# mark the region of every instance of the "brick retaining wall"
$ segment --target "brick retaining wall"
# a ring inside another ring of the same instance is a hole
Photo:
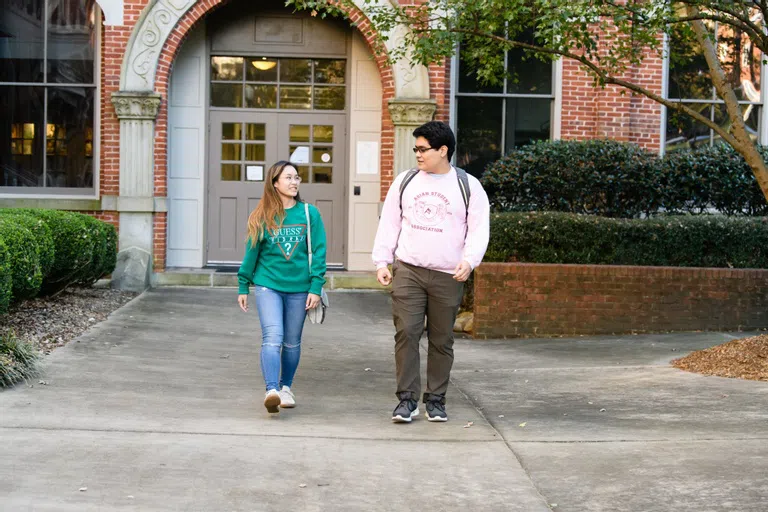
[[[540,336],[644,332],[754,329],[768,326],[768,270],[745,270],[702,268],[497,263],[485,263],[476,268],[474,290],[474,335],[479,338]]]

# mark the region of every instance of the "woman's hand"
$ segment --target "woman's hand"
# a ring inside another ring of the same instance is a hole
[[[238,304],[240,307],[242,311],[247,312],[248,310],[247,300],[248,296],[247,294],[242,294],[238,295]]]
[[[307,297],[306,305],[305,309],[308,310],[314,308],[319,304],[321,299],[320,295],[312,294],[314,293],[309,293]]]

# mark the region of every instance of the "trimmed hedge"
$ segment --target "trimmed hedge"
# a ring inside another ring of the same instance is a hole
[[[12,293],[7,302],[31,297],[38,293],[53,294],[74,283],[89,285],[114,270],[116,264],[117,242],[117,233],[114,226],[84,214],[52,210],[24,209],[1,209],[0,214],[0,242],[4,240],[5,259],[0,264],[0,313],[7,311],[7,304],[3,306],[2,278],[11,278],[14,284]]]
[[[596,264],[734,268],[768,268],[768,218],[708,216],[664,216],[648,219],[616,219],[594,216],[552,212],[492,214],[490,241],[484,261],[511,262]]]
[[[722,144],[672,152],[663,157],[632,144],[608,140],[583,141],[542,141],[519,148],[489,166],[481,178],[494,211],[557,211],[620,218],[634,218],[660,213],[703,213],[713,208],[726,215],[768,215],[768,205],[749,167],[740,155],[729,146]],[[760,149],[768,162],[768,148]]]
[[[12,297],[12,288],[13,284],[12,280],[11,265],[10,259],[6,245],[2,238],[0,238],[0,315],[7,313]]]
[[[5,241],[10,263],[10,272],[12,280],[12,295],[13,301],[19,301],[33,297],[39,293],[43,278],[40,261],[40,250],[37,236],[13,217],[0,217],[0,237]]]

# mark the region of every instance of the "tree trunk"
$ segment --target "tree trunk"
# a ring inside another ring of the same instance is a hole
[[[690,22],[702,49],[711,73],[713,84],[719,96],[724,100],[727,112],[732,125],[732,134],[736,141],[733,145],[734,149],[740,153],[752,170],[764,196],[768,203],[768,168],[759,151],[756,144],[750,138],[735,94],[721,66],[709,32],[701,21]],[[699,14],[698,8],[687,6],[688,14],[692,16]]]

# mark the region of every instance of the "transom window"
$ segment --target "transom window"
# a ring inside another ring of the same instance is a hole
[[[748,132],[753,140],[758,140],[763,106],[761,94],[762,54],[751,42],[748,36],[732,27],[715,23],[715,27],[717,53],[727,78],[737,97]],[[719,125],[728,129],[730,122],[723,100],[719,99],[712,82],[710,71],[698,46],[674,33],[669,37],[669,69],[667,87],[667,97],[685,104]],[[665,137],[665,151],[713,144],[721,139],[713,130],[687,116],[667,109]],[[753,11],[754,20],[759,24],[762,18],[758,10]]]
[[[533,58],[526,58],[522,50],[508,50],[505,56],[505,69],[512,78],[506,78],[501,86],[482,86],[467,66],[460,48],[458,58],[456,105],[456,132],[457,136],[456,165],[479,177],[487,165],[518,146],[551,138],[551,120],[554,97],[553,90],[553,64]],[[531,34],[522,37],[530,39]]]
[[[260,109],[305,110],[344,110],[346,94],[346,61],[338,59],[305,59],[253,57],[212,56],[211,61],[211,107],[219,107]]]
[[[93,134],[95,105],[98,100],[94,56],[96,24],[100,18],[93,2],[84,0],[8,0],[0,11],[0,142],[0,192],[33,192],[38,188],[58,193],[92,193],[94,185]]]

